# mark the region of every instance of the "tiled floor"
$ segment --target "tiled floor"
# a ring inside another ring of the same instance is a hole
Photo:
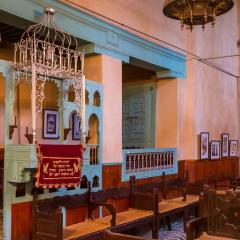
[[[158,235],[159,237],[159,239],[168,240],[185,240],[186,238],[186,234],[184,233],[183,226],[182,224],[175,224],[171,227],[173,227],[172,231],[163,230],[163,229],[160,230]]]
[[[178,222],[179,223],[172,224],[172,230],[170,231],[164,228],[161,228],[159,231],[158,235],[158,239],[165,240],[185,240],[186,238],[186,234],[184,233],[183,224]],[[151,238],[151,232],[146,233],[148,234],[144,234],[144,237],[148,237]]]

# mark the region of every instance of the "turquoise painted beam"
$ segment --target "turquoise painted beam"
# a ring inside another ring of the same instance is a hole
[[[125,54],[120,53],[122,52],[113,51],[109,48],[101,46],[99,46],[93,43],[94,44],[90,44],[82,46],[78,49],[85,52],[85,54],[96,54],[107,55],[118,59],[126,63],[129,63],[129,56]]]
[[[185,55],[179,53],[161,46],[139,37],[122,29],[90,15],[84,12],[54,0],[0,0],[0,10],[7,12],[30,21],[35,21],[41,15],[43,8],[51,6],[56,10],[56,16],[58,25],[66,31],[81,39],[95,44],[95,50],[101,53],[113,56],[123,61],[127,61],[128,57],[132,57],[157,66],[160,68],[164,68],[178,74],[181,78],[185,78],[186,72],[186,68]]]
[[[178,78],[185,79],[186,77],[186,73],[184,72],[178,72],[170,70],[161,70],[156,72],[156,77],[161,79],[172,78]]]

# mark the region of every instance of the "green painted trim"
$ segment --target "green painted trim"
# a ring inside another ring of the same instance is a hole
[[[96,54],[107,55],[118,59],[126,63],[129,63],[129,56],[126,55],[121,53],[121,52],[116,51],[112,51],[111,48],[100,46],[99,46],[95,44],[89,44],[81,47],[78,49],[85,52],[85,54]]]
[[[107,163],[103,163],[102,165],[105,166],[109,166],[120,165],[124,164],[121,162],[111,162]]]
[[[184,77],[181,72],[176,72],[169,70],[165,70],[161,71],[157,71],[156,74],[156,78],[164,79],[169,78],[181,78],[185,79],[186,78],[185,74]]]

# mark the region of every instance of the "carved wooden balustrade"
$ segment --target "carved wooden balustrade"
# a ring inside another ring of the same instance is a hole
[[[154,152],[134,153],[128,153],[126,156],[126,167],[127,173],[134,173],[139,172],[156,170],[161,169],[165,169],[172,168],[174,164],[174,153],[176,152],[170,151],[168,152]]]

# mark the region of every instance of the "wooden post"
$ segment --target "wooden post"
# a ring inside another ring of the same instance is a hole
[[[82,134],[82,143],[85,148],[86,141],[85,122],[85,77],[86,76],[82,75],[82,114],[81,118]]]
[[[31,107],[32,113],[32,128],[33,140],[33,144],[37,143],[36,142],[36,68],[34,62],[32,65],[32,103]]]

